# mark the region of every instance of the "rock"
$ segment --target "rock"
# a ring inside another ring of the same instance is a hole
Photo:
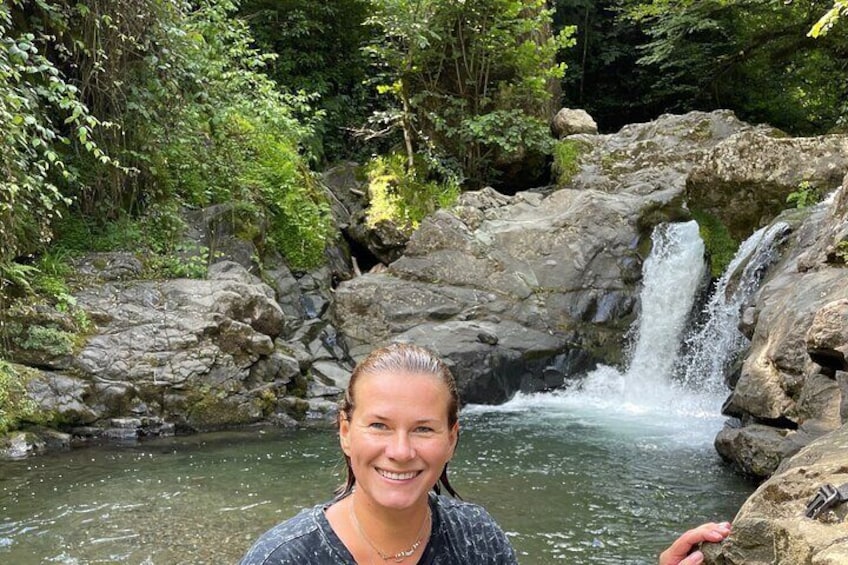
[[[774,131],[759,130],[741,132],[723,141],[699,162],[687,178],[687,195],[690,206],[708,212],[721,220],[735,238],[741,241],[757,228],[768,223],[787,206],[786,198],[804,182],[812,190],[825,194],[839,186],[848,169],[848,135],[833,135],[802,138],[778,137]]]
[[[845,523],[848,518],[848,504],[843,503],[826,512],[816,520],[804,516],[806,505],[821,485],[829,483],[837,487],[848,482],[848,468],[845,455],[848,451],[848,426],[843,426],[837,430],[817,439],[791,458],[782,463],[771,478],[764,482],[745,503],[733,520],[733,532],[722,544],[707,544],[703,549],[708,565],[749,565],[794,564],[840,565],[848,563],[848,546],[845,542]]]
[[[78,276],[95,278],[104,281],[116,281],[136,279],[141,276],[143,269],[143,263],[131,252],[104,252],[102,253],[91,253],[74,260],[74,269]]]
[[[41,412],[52,414],[53,419],[72,425],[86,425],[92,423],[105,416],[103,412],[99,411],[87,404],[87,397],[93,393],[91,384],[81,379],[55,373],[39,372],[38,376],[28,380],[26,386],[28,395],[36,404]]]
[[[785,438],[789,431],[759,424],[752,424],[741,428],[725,427],[718,434],[715,441],[715,447],[718,453],[726,460],[730,461],[741,471],[745,474],[756,477],[765,477],[771,475],[777,468],[785,454],[781,451]]]
[[[317,361],[312,365],[311,370],[313,375],[325,383],[334,387],[342,391],[346,390],[350,380],[351,370],[343,366],[340,366],[336,361]]]
[[[739,418],[748,425],[740,430],[723,430],[716,441],[718,452],[747,472],[764,478],[769,476],[778,463],[817,437],[845,423],[848,397],[844,380],[845,354],[848,344],[848,279],[841,264],[832,262],[826,250],[832,247],[834,238],[848,221],[848,200],[842,196],[848,189],[848,176],[842,187],[832,200],[806,212],[806,217],[793,234],[778,266],[768,275],[743,320],[752,341],[734,389],[726,405],[726,413]],[[764,427],[774,426],[771,432],[764,432]]]
[[[71,435],[44,427],[36,426],[23,431],[14,431],[0,437],[0,459],[22,459],[30,456],[44,453],[48,451],[57,451],[69,449],[70,445]]]
[[[598,128],[595,121],[585,110],[577,109],[562,108],[556,114],[552,120],[551,125],[551,130],[554,136],[558,139],[574,134],[598,134]]]
[[[537,391],[562,385],[569,368],[564,368],[554,378],[549,374],[545,381],[545,369],[556,365],[555,358],[566,357],[567,347],[559,337],[527,328],[514,322],[504,321],[498,323],[470,321],[448,321],[439,323],[422,323],[394,337],[393,341],[414,343],[429,348],[445,359],[456,380],[460,398],[463,403],[478,403],[495,404],[505,402],[517,391]],[[497,344],[482,343],[478,338],[481,333],[496,338]]]
[[[812,360],[819,365],[832,371],[848,371],[848,321],[848,299],[841,299],[826,304],[816,312],[806,336],[806,348]]]

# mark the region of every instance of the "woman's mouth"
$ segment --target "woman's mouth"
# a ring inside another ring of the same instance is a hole
[[[393,480],[408,480],[413,478],[417,476],[421,471],[413,471],[398,473],[400,472],[393,472],[379,468],[376,468],[378,473],[385,478]]]

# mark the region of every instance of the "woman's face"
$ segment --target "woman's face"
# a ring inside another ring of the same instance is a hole
[[[399,510],[411,508],[426,501],[427,494],[438,480],[445,465],[453,455],[458,435],[458,424],[448,424],[449,389],[438,377],[430,374],[378,372],[362,374],[357,380],[354,391],[355,406],[350,419],[342,418],[340,424],[340,443],[345,454],[349,457],[356,482],[356,498],[370,506]]]

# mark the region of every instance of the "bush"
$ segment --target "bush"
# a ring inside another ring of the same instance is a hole
[[[406,170],[406,157],[398,152],[392,154],[373,158],[367,167],[370,202],[367,212],[367,224],[372,227],[385,220],[393,222],[403,231],[409,234],[417,228],[423,218],[438,209],[447,207],[455,203],[460,193],[459,184],[454,180],[439,182],[427,179],[427,167],[419,160],[411,171]]]

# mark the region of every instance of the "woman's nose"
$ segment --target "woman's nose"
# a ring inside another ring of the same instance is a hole
[[[415,456],[415,450],[407,433],[400,433],[393,434],[387,449],[387,456],[392,459],[402,461],[413,459]]]

